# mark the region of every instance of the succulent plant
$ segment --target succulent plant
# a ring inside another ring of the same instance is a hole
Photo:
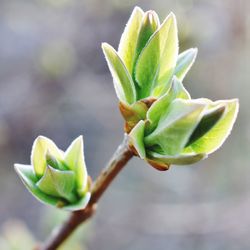
[[[157,169],[166,170],[172,164],[180,165],[193,163],[202,159],[220,147],[230,133],[238,112],[238,99],[213,102],[204,98],[193,100],[181,82],[194,62],[197,54],[197,49],[191,48],[179,54],[177,27],[175,15],[171,12],[161,24],[157,15],[154,11],[143,12],[139,7],[135,7],[120,40],[118,51],[105,42],[102,46],[113,79],[115,89],[120,102],[120,110],[125,120],[125,131],[129,134],[131,147],[138,156],[146,160]]]
[[[15,164],[15,169],[24,184],[28,189],[37,199],[46,204],[73,211],[76,210],[84,209],[90,198],[88,175],[86,169],[83,151],[83,138],[80,136],[74,140],[65,152],[61,151],[55,144],[53,141],[43,136],[39,136],[34,142],[31,154],[31,165]]]

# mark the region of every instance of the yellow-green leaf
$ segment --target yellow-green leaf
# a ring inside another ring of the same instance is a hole
[[[207,104],[203,102],[199,102],[194,100],[175,99],[171,104],[165,117],[159,121],[159,123],[155,130],[152,133],[145,137],[144,142],[146,147],[157,145],[160,146],[164,153],[168,155],[176,155],[180,153],[183,149],[187,142],[190,136],[198,124],[202,116],[202,112],[203,112]]]
[[[76,178],[77,190],[80,196],[81,195],[86,191],[88,177],[86,168],[84,156],[83,142],[83,138],[84,137],[80,136],[74,140],[68,148],[65,153],[65,156],[64,161],[69,169],[75,172]]]
[[[140,29],[141,23],[143,16],[144,13],[141,8],[137,7],[135,7],[128,22],[124,31],[121,37],[120,44],[119,43],[118,53],[125,65],[129,73],[132,75],[136,51],[138,36]]]
[[[219,104],[226,105],[226,109],[223,116],[211,130],[193,143],[190,146],[195,152],[200,153],[205,153],[209,154],[213,152],[219,148],[224,142],[229,135],[232,129],[234,123],[238,114],[239,104],[237,99],[233,99],[231,100],[219,101],[215,102],[215,104]]]
[[[161,25],[159,29],[155,32],[145,47],[142,51],[138,59],[135,69],[135,76],[136,80],[143,91],[141,97],[142,98],[150,94],[154,86],[156,86],[157,90],[153,92],[153,95],[158,96],[162,93],[173,74],[177,59],[178,51],[178,42],[176,21],[175,17],[172,12],[164,21]]]
[[[144,159],[146,155],[144,143],[144,133],[145,125],[144,121],[141,120],[141,121],[137,123],[137,124],[132,130],[129,135],[130,140],[130,144],[132,144],[132,145],[136,150],[141,159]]]
[[[134,84],[132,79],[123,62],[113,47],[106,43],[103,43],[102,46],[103,51],[113,78],[115,90],[117,95],[120,100],[126,103],[131,104],[136,101],[136,93]]]
[[[31,164],[33,165],[35,173],[39,178],[42,176],[47,166],[46,157],[47,152],[48,152],[59,161],[62,160],[63,156],[62,153],[57,147],[53,141],[43,136],[38,136],[34,142],[32,149],[31,156]]]
[[[154,88],[152,94],[155,96],[159,96],[165,93],[169,87],[170,81],[174,73],[174,70],[176,66],[177,59],[179,47],[178,43],[178,39],[176,19],[174,14],[170,12],[170,14],[165,20],[162,24],[159,30],[160,50],[160,59],[158,67],[158,73]]]
[[[196,49],[198,48],[191,48],[181,53],[178,57],[176,66],[175,71],[174,73],[177,78],[181,81],[182,81],[190,69],[194,62],[196,58],[198,50]]]
[[[88,193],[85,193],[83,197],[78,200],[77,201],[77,202],[63,206],[63,209],[66,210],[71,211],[75,211],[84,209],[87,205],[89,201],[91,196],[90,192],[86,192]]]
[[[43,203],[48,204],[54,206],[56,206],[60,200],[60,199],[57,198],[46,194],[39,189],[36,185],[36,182],[38,179],[33,170],[33,167],[29,165],[15,164],[15,169],[17,173],[21,179],[23,183],[34,197]]]
[[[156,12],[151,10],[152,11],[147,11],[144,15],[142,20],[141,23],[140,31],[138,37],[136,49],[136,54],[135,59],[136,61],[138,57],[141,52],[153,34],[158,28],[160,24],[159,21],[158,14],[157,16]]]
[[[72,194],[75,187],[75,174],[74,172],[69,170],[67,171],[63,171],[55,169],[49,166],[47,166],[46,170],[43,176],[36,184],[39,189],[43,192],[47,194],[55,197],[64,198],[70,202],[75,202],[77,199],[76,195]]]
[[[223,115],[226,108],[226,106],[224,105],[218,105],[213,108],[207,109],[198,125],[190,137],[188,142],[186,146],[187,146],[193,143],[204,135],[216,125]]]
[[[156,101],[153,104],[150,108],[147,113],[147,119],[149,123],[147,127],[147,131],[152,131],[157,125],[159,121],[163,114],[165,114],[170,104],[173,100],[177,98],[184,99],[190,99],[190,96],[186,89],[185,89],[183,85],[178,79],[174,77],[174,78],[169,89],[166,94],[161,97]]]
[[[167,155],[163,155],[155,152],[149,151],[147,151],[147,154],[150,159],[168,164],[181,165],[186,165],[195,163],[207,157],[206,154],[198,154],[194,153],[188,154],[183,154],[175,156]]]

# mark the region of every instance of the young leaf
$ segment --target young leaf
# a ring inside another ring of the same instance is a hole
[[[183,52],[178,56],[177,63],[174,74],[180,81],[182,81],[190,69],[194,62],[196,58],[198,50],[196,49],[198,48],[192,48]]]
[[[125,65],[129,73],[132,75],[133,67],[134,66],[135,54],[137,44],[138,36],[140,29],[141,24],[143,17],[144,12],[139,7],[135,7],[130,18],[122,35],[119,46],[118,51],[118,53]]]
[[[70,211],[74,211],[81,210],[85,208],[89,201],[91,196],[90,192],[87,192],[83,197],[76,202],[75,203],[63,206],[63,209]]]
[[[47,195],[41,191],[40,190],[35,184],[38,179],[34,173],[33,168],[33,167],[29,165],[15,164],[15,169],[17,173],[21,179],[24,184],[33,196],[43,203],[55,206],[58,204],[59,200],[58,198]]]
[[[177,156],[163,155],[159,154],[155,152],[147,151],[147,154],[150,159],[161,162],[169,164],[180,165],[186,165],[195,163],[207,157],[206,154],[182,154]]]
[[[144,142],[147,147],[157,145],[159,145],[166,155],[176,155],[180,153],[186,144],[190,136],[198,124],[201,118],[202,113],[207,105],[206,103],[199,102],[192,100],[175,99],[171,104],[166,118],[161,119],[156,129],[152,133],[145,137]]]
[[[36,184],[39,189],[43,192],[49,195],[56,197],[62,197],[66,199],[70,202],[74,202],[76,200],[76,196],[72,195],[72,192],[74,188],[75,179],[75,175],[73,171],[61,171],[48,166],[43,176]]]
[[[159,31],[157,31],[151,38],[140,54],[135,66],[135,78],[140,88],[138,99],[142,99],[150,95],[150,92],[154,82],[157,76],[159,65],[160,58]]]
[[[178,42],[176,22],[174,14],[171,13],[164,21],[156,32],[152,36],[142,51],[137,61],[135,69],[135,78],[142,90],[141,98],[148,96],[156,82],[159,84],[164,81],[164,82],[168,81],[171,77],[176,63],[178,51]]]
[[[156,88],[161,90],[157,91],[157,93],[153,92],[153,95],[158,96],[158,92],[161,93],[165,88],[165,84],[169,81],[173,74],[174,68],[175,67],[178,53],[178,42],[176,21],[175,17],[172,12],[164,21],[158,30],[154,34],[148,42],[144,49],[142,51],[138,59],[135,69],[135,77],[139,85],[143,90],[141,98],[149,95],[154,84],[160,85]]]
[[[190,145],[191,144],[200,138],[208,132],[212,127],[216,125],[216,124],[220,119],[224,113],[225,109],[226,109],[225,105],[218,105],[218,106],[211,109],[208,109],[204,114],[200,122],[192,134],[186,146]]]
[[[157,70],[158,74],[156,79],[154,88],[152,92],[153,96],[159,96],[163,94],[167,91],[171,79],[173,75],[177,60],[178,52],[179,49],[178,44],[177,26],[176,21],[175,14],[171,13],[165,20],[162,24],[159,30],[160,50],[160,59]]]
[[[46,155],[48,151],[58,160],[61,160],[62,158],[62,153],[57,147],[53,141],[43,136],[38,136],[34,142],[33,147],[32,145],[31,160],[31,164],[33,165],[35,172],[36,176],[40,178],[43,174],[46,168],[47,164],[46,159]]]
[[[230,133],[237,116],[238,111],[239,107],[238,101],[237,99],[233,99],[231,100],[223,101],[219,101],[215,102],[215,104],[219,104],[226,105],[226,109],[223,116],[222,117],[216,124],[212,129],[199,139],[194,142],[190,146],[195,152],[200,153],[204,153],[209,154],[213,152],[219,148],[224,142]]]
[[[140,53],[147,43],[150,38],[153,34],[158,28],[159,24],[159,19],[157,14],[153,11],[147,11],[144,15],[142,20],[139,34],[136,48],[136,53],[135,60],[137,60]]]
[[[65,153],[65,157],[64,160],[69,169],[75,172],[76,178],[77,189],[80,195],[84,192],[87,186],[87,181],[88,177],[85,163],[83,145],[83,138],[84,137],[80,136],[74,140],[68,148]]]
[[[141,159],[144,159],[146,155],[144,143],[144,133],[145,125],[144,121],[141,120],[141,121],[137,123],[137,124],[132,130],[129,135],[130,141],[130,142],[132,145],[136,150]]]
[[[114,84],[114,85],[118,98],[122,101],[126,103],[131,104],[136,101],[136,96],[135,87],[133,81],[124,64],[121,59],[117,53],[113,48],[113,47],[106,43],[103,43],[102,46],[103,51],[113,78]]]
[[[168,108],[170,104],[173,100],[177,98],[184,99],[190,99],[190,96],[186,89],[185,89],[183,85],[178,79],[174,77],[174,78],[169,89],[166,94],[161,97],[156,101],[153,104],[150,108],[147,113],[147,119],[149,123],[147,127],[147,131],[152,131],[157,125],[162,115]]]
[[[47,151],[45,156],[47,165],[48,165],[56,169],[63,170],[67,170],[66,166],[65,165],[62,161],[58,161],[51,153],[50,151]]]

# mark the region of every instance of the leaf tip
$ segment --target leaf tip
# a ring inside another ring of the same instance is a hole
[[[171,11],[168,16],[167,19],[172,20],[172,21],[175,25],[177,23],[176,18],[176,14],[175,16],[174,12]]]
[[[144,13],[143,9],[138,6],[135,6],[131,15],[135,14],[133,13],[139,13],[137,12]]]
[[[195,48],[191,48],[190,51],[192,52],[193,56],[193,60],[195,60],[197,56],[198,52],[198,48],[196,46]]]
[[[235,109],[234,120],[236,120],[239,110],[240,103],[239,105],[239,99],[237,98],[235,98],[230,100],[235,104]]]
[[[14,168],[17,173],[19,173],[19,170],[20,164],[16,163],[14,163]]]
[[[102,45],[101,46],[104,51],[109,47],[107,46],[110,46],[108,43],[104,42],[100,44]]]
[[[83,135],[79,135],[74,141],[82,144],[83,142]]]

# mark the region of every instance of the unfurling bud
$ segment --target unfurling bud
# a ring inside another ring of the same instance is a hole
[[[83,149],[83,138],[81,136],[74,140],[67,150],[64,152],[57,148],[53,141],[40,135],[35,141],[32,148],[31,157],[31,165],[14,164],[16,171],[27,188],[37,199],[44,203],[72,211],[77,210],[84,209],[90,198],[88,178],[87,170],[85,164]]]
[[[191,99],[188,93],[178,79],[175,77],[168,92],[163,96],[153,103],[147,112],[145,120],[141,120],[132,130],[129,134],[130,140],[130,145],[134,152],[141,158],[146,160],[154,167],[160,170],[167,170],[171,164],[180,165],[192,164],[202,159],[219,148],[228,136],[231,130],[236,118],[238,110],[238,100],[236,99],[225,101],[221,101],[213,102],[205,98],[197,99]]]
[[[118,52],[107,43],[102,44],[103,51],[113,78],[115,90],[120,102],[119,107],[125,122],[124,128],[130,139],[130,147],[140,158],[144,159],[157,169],[164,170],[168,169],[171,164],[181,165],[194,163],[202,159],[220,147],[230,133],[238,112],[238,100],[234,99],[214,102],[204,98],[193,100],[181,83],[196,59],[197,49],[191,48],[179,54],[176,18],[174,14],[170,13],[161,24],[156,13],[152,11],[143,12],[139,7],[135,7],[123,33],[119,45]]]
[[[144,105],[143,103],[151,104],[157,99],[167,92],[174,76],[182,81],[194,62],[197,53],[197,49],[190,49],[178,55],[179,48],[178,44],[177,27],[175,15],[171,13],[167,16],[165,20],[160,24],[158,16],[154,11],[143,12],[139,7],[135,8],[122,35],[117,53],[109,44],[105,43],[102,46],[107,62],[113,78],[115,90],[120,101],[120,110],[126,122],[124,131],[128,132],[137,124],[141,117],[145,119],[145,113],[148,109],[149,105]],[[144,116],[142,117],[142,109],[144,113]]]

